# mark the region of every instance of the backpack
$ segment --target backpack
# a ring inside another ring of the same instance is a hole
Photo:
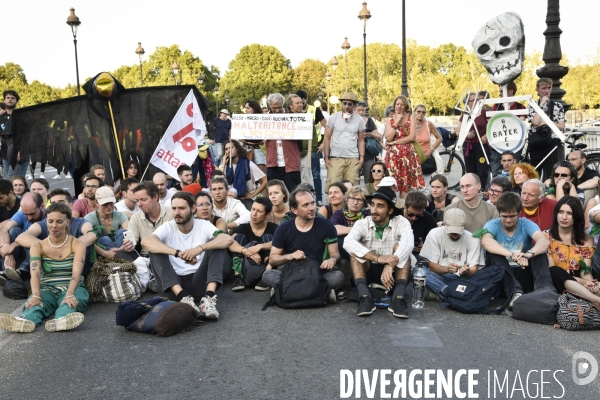
[[[380,142],[373,138],[366,138],[365,141],[365,150],[370,157],[371,158],[375,158],[380,154],[382,150],[382,146]]]
[[[565,291],[558,299],[559,308],[556,316],[557,322],[557,327],[563,328],[569,330],[595,330],[600,329],[600,305],[579,297],[567,291]]]
[[[274,288],[275,292],[263,310],[274,303],[283,308],[301,308],[322,307],[327,304],[327,300],[328,286],[321,274],[319,265],[314,261],[308,258],[300,260],[292,260],[283,267],[281,271],[281,279],[278,285]]]
[[[453,146],[457,140],[458,139],[457,137],[453,138],[449,137],[450,132],[448,129],[441,127],[436,127],[439,133],[442,138],[442,145],[447,148]]]
[[[477,271],[474,275],[464,279],[457,276],[442,290],[444,302],[440,305],[452,308],[462,313],[471,314],[500,314],[511,300],[512,296],[513,279],[509,274],[505,274],[504,268],[498,264],[494,264]],[[508,285],[511,289],[507,296],[506,302],[501,307],[494,309],[490,309],[489,305],[493,297],[503,283],[505,276],[512,282]]]
[[[116,324],[120,326],[124,326],[127,330],[144,333],[155,334],[159,336],[166,337],[189,330],[190,327],[194,327],[199,325],[200,314],[196,311],[188,304],[178,302],[170,301],[162,297],[155,297],[146,301],[126,301],[122,303],[117,307],[116,316]]]

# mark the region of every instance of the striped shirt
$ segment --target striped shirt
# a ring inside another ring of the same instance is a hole
[[[72,275],[74,258],[73,245],[73,238],[71,238],[70,251],[69,255],[63,259],[54,259],[44,254],[41,242],[39,243],[41,255],[41,257],[31,257],[32,261],[37,259],[41,260],[42,264],[46,269],[51,268],[51,272],[48,273],[44,272],[44,268],[41,269],[41,278],[40,280],[41,290],[49,291],[57,295],[68,289]],[[84,280],[83,275],[80,280],[79,285],[83,287]]]

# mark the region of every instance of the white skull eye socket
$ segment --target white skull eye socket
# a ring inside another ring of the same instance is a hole
[[[484,44],[478,48],[477,51],[478,53],[482,55],[487,53],[490,49],[490,46],[486,44]]]
[[[500,45],[505,47],[509,45],[511,41],[510,37],[506,36],[504,36],[500,38],[499,43]]]

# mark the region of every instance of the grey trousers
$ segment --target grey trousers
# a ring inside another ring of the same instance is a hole
[[[198,269],[192,274],[178,276],[169,260],[168,255],[162,254],[154,254],[150,253],[150,267],[154,275],[156,282],[156,286],[159,295],[175,301],[175,296],[170,288],[175,285],[179,285],[198,302],[204,295],[206,291],[206,285],[211,282],[217,282],[217,289],[222,285],[224,280],[233,274],[232,263],[231,259],[226,249],[207,250]]]
[[[342,272],[338,270],[330,270],[321,274],[327,283],[329,288],[334,289],[337,293],[344,285],[344,276]],[[263,282],[272,287],[276,286],[280,282],[281,278],[281,271],[276,269],[272,269],[264,271],[262,278]]]

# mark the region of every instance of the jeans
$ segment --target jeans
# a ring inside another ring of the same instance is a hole
[[[490,162],[490,166],[491,172],[493,177],[495,177],[502,167],[501,162],[502,154],[494,150],[491,151]],[[483,185],[482,188],[484,188]]]
[[[320,159],[322,159],[322,153],[318,153],[314,150],[311,154],[311,167],[314,186],[316,193],[316,202],[322,201],[323,197],[323,191],[321,175],[321,168]]]
[[[445,296],[443,290],[452,280],[456,278],[456,274],[446,273],[441,275],[431,271],[429,268],[425,268],[426,276],[426,288],[431,291],[441,296]]]
[[[215,166],[219,166],[221,163],[224,152],[224,143],[215,143],[213,147],[214,153],[215,162]]]
[[[113,241],[109,236],[105,236],[98,238],[97,243],[102,245],[106,248],[105,249],[119,248],[123,245],[124,235],[125,229],[119,229],[115,235],[115,239]]]
[[[313,183],[312,169],[308,167],[308,155],[305,156],[300,159],[301,163],[301,182],[308,183],[314,186]],[[312,156],[311,159],[312,161]]]
[[[514,278],[513,293],[521,293],[521,294],[544,289],[554,289],[554,287],[550,273],[549,268],[547,255],[545,253],[531,258],[528,262],[529,266],[524,268],[518,267],[511,267],[506,257],[493,254],[487,253],[489,264],[497,263],[503,267],[506,273],[510,275]],[[504,285],[505,293],[511,293],[505,276]]]
[[[61,304],[67,294],[67,290],[61,291],[59,295],[53,293],[44,289],[40,290],[40,296],[42,300],[43,307],[38,305],[27,309],[23,305],[23,317],[28,320],[34,322],[38,326],[41,324],[43,319],[48,317],[54,313],[54,319],[59,319],[71,313],[78,312],[83,312],[87,309],[87,305],[89,300],[89,294],[84,286],[78,286],[73,294],[77,300],[78,304],[76,309],[71,308],[66,304]]]
[[[18,246],[12,253],[15,259],[15,269],[19,270],[30,271],[29,248],[26,248]],[[9,230],[10,243],[14,243],[19,235],[25,231],[19,227],[14,227]],[[4,257],[0,257],[0,268],[4,271]]]
[[[16,164],[14,170],[7,159],[3,159],[3,170],[5,179],[10,180],[15,176],[19,176],[26,177],[28,170],[29,162],[19,163]]]
[[[154,254],[150,253],[150,266],[155,278],[159,295],[175,301],[175,296],[170,288],[175,285],[179,285],[198,302],[205,295],[206,289],[206,285],[211,282],[216,282],[218,288],[222,285],[224,280],[233,274],[231,259],[226,249],[207,250],[197,270],[193,274],[185,275],[177,275],[169,259],[169,256],[165,254]]]

